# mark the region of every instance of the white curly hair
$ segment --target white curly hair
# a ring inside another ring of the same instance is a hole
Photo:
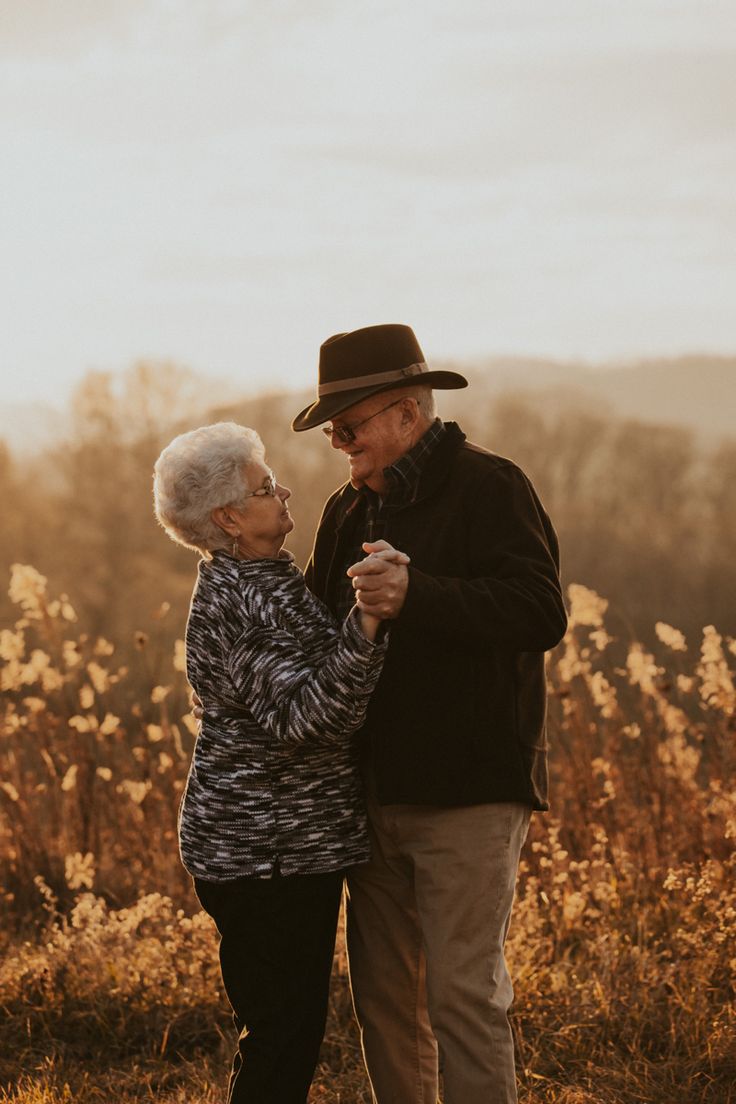
[[[259,435],[252,429],[229,422],[220,422],[180,434],[163,449],[154,466],[153,496],[156,517],[172,540],[206,555],[219,548],[229,547],[231,540],[210,518],[214,508],[231,505],[242,508],[249,490],[243,475],[243,466],[253,461],[264,461],[265,450]]]

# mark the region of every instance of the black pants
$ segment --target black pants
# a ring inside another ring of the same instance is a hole
[[[325,1027],[330,976],[343,877],[343,871],[325,874],[242,878],[224,884],[195,879],[195,889],[202,906],[213,917],[221,937],[220,960],[223,980],[239,1036],[239,1045],[233,1063],[227,1104],[305,1104],[316,1065]]]

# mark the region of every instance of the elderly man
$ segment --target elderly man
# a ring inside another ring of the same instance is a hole
[[[348,611],[356,594],[361,607],[394,622],[384,670],[369,707],[362,748],[373,857],[349,876],[348,945],[352,990],[369,1074],[377,1104],[436,1104],[440,1066],[446,1104],[507,1104],[516,1100],[513,1043],[508,1016],[513,991],[503,955],[520,855],[532,809],[547,808],[544,653],[560,640],[567,624],[558,575],[558,547],[554,530],[527,476],[512,462],[467,442],[458,425],[437,419],[432,390],[465,387],[468,381],[455,372],[429,370],[412,329],[402,325],[379,325],[333,336],[321,346],[318,399],[293,420],[295,432],[318,426],[349,461],[349,480],[326,503],[307,570],[308,585],[338,615]],[[409,567],[363,556],[384,537],[411,557]]]

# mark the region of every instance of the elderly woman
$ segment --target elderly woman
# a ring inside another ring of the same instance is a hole
[[[325,1026],[329,980],[344,869],[367,859],[369,852],[359,776],[351,736],[363,722],[369,696],[379,677],[386,648],[376,620],[355,607],[340,629],[311,592],[283,544],[294,524],[286,504],[291,491],[279,484],[265,462],[263,445],[254,430],[223,422],[184,433],[165,448],[155,464],[154,492],[156,516],[172,539],[202,554],[186,630],[187,676],[204,709],[180,813],[179,834],[182,860],[194,879],[196,895],[219,929],[221,972],[240,1036],[227,1099],[234,1104],[304,1104],[312,1079]],[[379,555],[407,560],[387,546]]]

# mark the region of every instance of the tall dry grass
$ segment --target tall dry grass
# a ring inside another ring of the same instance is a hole
[[[550,662],[553,813],[534,819],[524,856],[508,951],[516,986],[515,1024],[521,1100],[562,1104],[736,1100],[734,977],[736,965],[736,832],[734,643],[709,626],[697,644],[659,623],[657,653],[607,635],[605,601],[584,587],[570,587],[571,631]],[[78,634],[70,600],[49,596],[44,578],[27,565],[12,569],[10,593],[20,618],[0,635],[3,710],[0,728],[0,895],[3,912],[0,999],[0,1099],[23,1104],[149,1100],[214,1104],[220,1098],[232,1037],[218,975],[215,932],[198,910],[176,855],[176,813],[193,740],[180,645],[168,656],[156,644],[165,609],[137,639],[134,662],[121,667],[111,642]],[[368,1096],[349,1008],[343,942],[339,939],[329,1025],[313,1100],[367,1103]]]

